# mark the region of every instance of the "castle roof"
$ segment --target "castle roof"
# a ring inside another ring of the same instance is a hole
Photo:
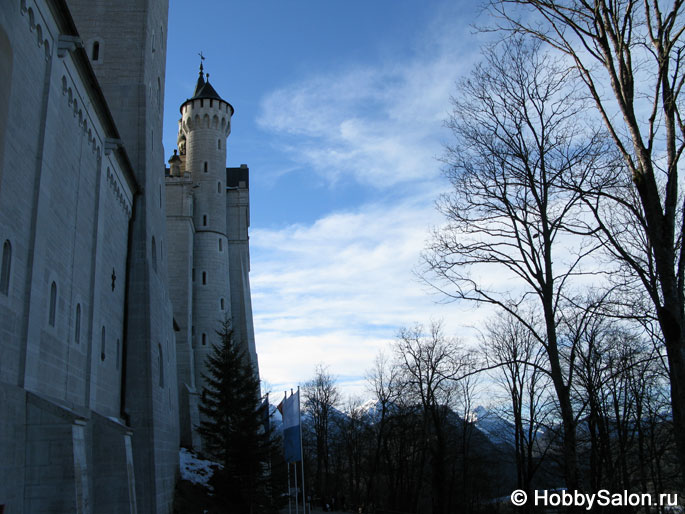
[[[185,101],[180,108],[188,102],[199,99],[204,99],[217,100],[227,103],[231,110],[231,114],[235,113],[233,106],[228,102],[222,98],[220,96],[209,82],[209,74],[206,74],[206,81],[202,64],[201,64],[198,78],[193,96]]]

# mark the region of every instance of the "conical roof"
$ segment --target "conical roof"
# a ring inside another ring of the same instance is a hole
[[[198,79],[196,85],[193,97],[188,100],[201,99],[199,98],[205,99],[206,98],[222,100],[222,99],[211,85],[208,80],[208,74],[207,76],[207,80],[205,80],[203,72],[202,65],[201,65]]]
[[[198,99],[209,99],[222,101],[229,105],[232,114],[235,112],[233,106],[228,102],[222,98],[220,96],[209,82],[209,74],[206,74],[206,80],[203,70],[203,66],[201,62],[199,74],[193,96],[185,101],[180,108],[182,108],[185,103]]]

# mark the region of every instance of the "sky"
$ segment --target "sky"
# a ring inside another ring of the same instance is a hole
[[[327,365],[343,394],[368,398],[364,377],[379,350],[388,347],[401,328],[442,319],[447,334],[470,340],[487,313],[470,305],[447,304],[416,277],[422,251],[432,229],[443,221],[434,204],[439,194],[449,189],[440,160],[451,134],[444,128],[456,82],[478,61],[483,37],[472,28],[477,15],[477,2],[432,0],[266,0],[243,2],[171,0],[169,16],[164,132],[164,150],[169,157],[175,147],[180,104],[192,95],[202,51],[211,84],[235,108],[228,148],[227,166],[250,166],[250,235],[252,306],[261,378],[274,395],[312,379],[318,364]]]

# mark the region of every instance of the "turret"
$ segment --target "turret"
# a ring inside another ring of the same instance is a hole
[[[217,332],[222,321],[231,316],[228,231],[227,226],[226,141],[231,129],[231,120],[234,110],[230,103],[221,98],[209,81],[209,74],[205,75],[201,64],[194,94],[180,106],[181,118],[179,125],[179,172],[185,177],[188,173],[192,182],[194,236],[193,241],[193,275],[192,288],[193,330],[192,334],[196,385],[198,391],[202,391],[205,360],[217,340]],[[171,176],[176,176],[172,162]]]
[[[181,149],[181,154],[185,153],[185,171],[191,174],[194,186],[198,187],[194,222],[196,229],[226,233],[225,211],[226,141],[231,129],[231,120],[234,110],[230,103],[222,99],[209,82],[209,75],[204,75],[202,63],[194,94],[180,106],[181,116],[179,142],[185,142],[185,152]]]
[[[178,155],[176,150],[174,150],[174,154],[168,161],[170,168],[170,176],[177,177],[181,176],[181,159]]]

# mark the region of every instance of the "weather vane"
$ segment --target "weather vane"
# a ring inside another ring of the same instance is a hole
[[[200,73],[204,72],[203,71],[203,62],[205,59],[205,55],[204,57],[201,51],[198,55],[200,56],[201,60],[200,69]]]

